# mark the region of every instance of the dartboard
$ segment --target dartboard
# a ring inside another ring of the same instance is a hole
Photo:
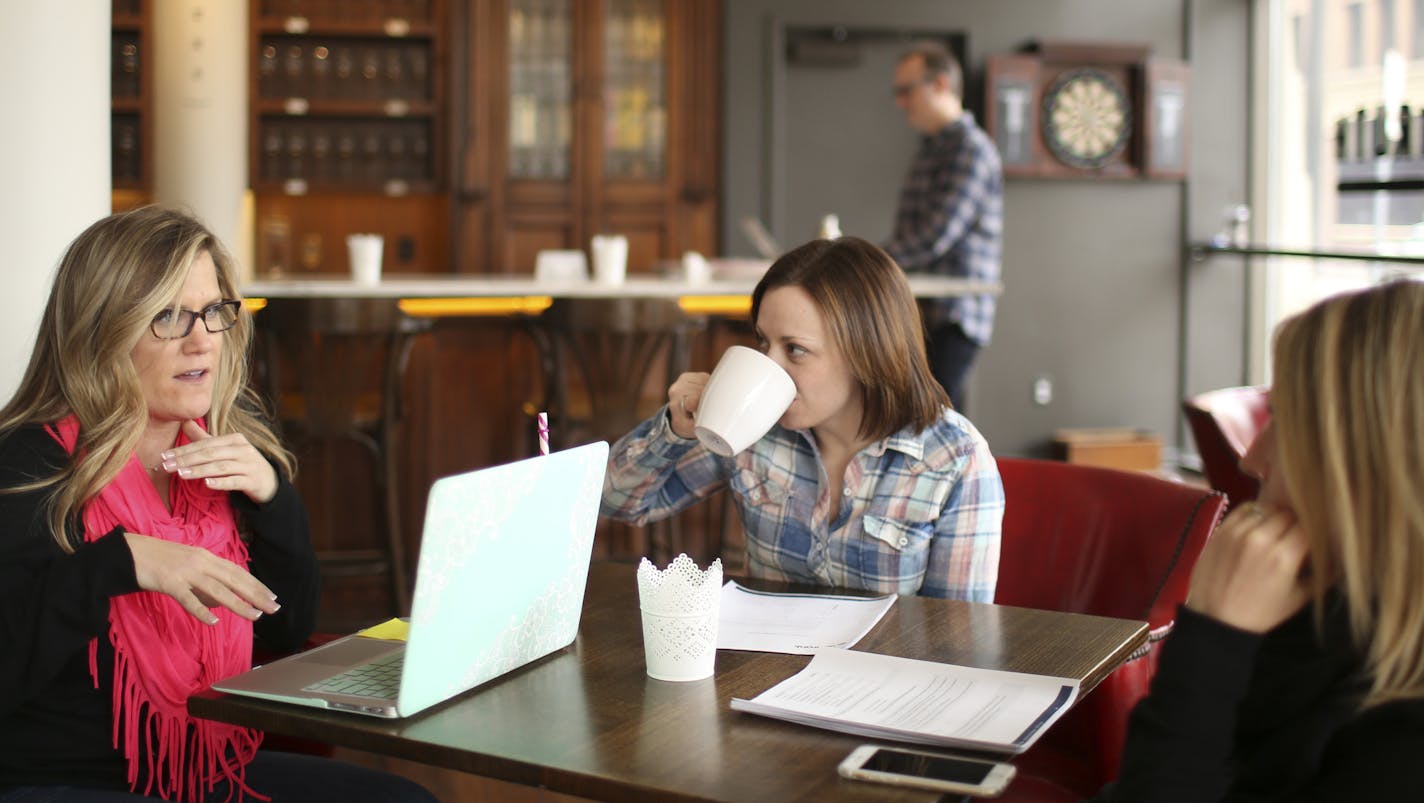
[[[1076,168],[1099,168],[1112,161],[1125,147],[1131,134],[1131,111],[1130,102],[1120,80],[1103,71],[1095,68],[1078,68],[1063,72],[1044,93],[1042,123],[1045,144],[1061,162]]]

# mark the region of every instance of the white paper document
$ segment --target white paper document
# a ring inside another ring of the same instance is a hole
[[[729,580],[722,588],[720,601],[717,648],[793,654],[813,654],[819,649],[829,647],[851,647],[875,626],[894,603],[896,595],[865,597],[764,592],[749,589]]]
[[[1079,691],[1077,680],[982,669],[847,650],[821,650],[804,670],[750,700],[732,699],[732,709],[868,737],[1017,754],[1027,749],[1053,722],[1070,708]]]

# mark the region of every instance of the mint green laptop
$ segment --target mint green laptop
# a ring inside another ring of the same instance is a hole
[[[406,717],[569,645],[577,635],[608,455],[608,443],[598,442],[543,456],[439,479],[431,487],[423,529],[408,641],[402,642],[353,635],[212,685],[214,689],[228,693],[389,718]]]

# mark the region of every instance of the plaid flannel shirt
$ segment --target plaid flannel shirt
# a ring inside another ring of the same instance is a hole
[[[967,110],[962,117],[934,134],[923,137],[902,188],[892,236],[883,248],[906,272],[926,272],[991,282],[1000,280],[1003,181],[1000,160],[992,141]],[[995,311],[995,297],[987,295],[970,295],[944,300],[939,306],[940,319],[958,323],[968,337],[982,346],[989,344]]]
[[[947,408],[942,418],[921,433],[906,429],[871,444],[851,459],[842,482],[831,485],[843,498],[832,521],[822,462],[809,432],[776,427],[750,448],[730,459],[718,456],[693,439],[684,440],[672,430],[664,408],[619,440],[612,450],[603,496],[602,514],[640,524],[666,518],[727,486],[746,530],[749,573],[755,576],[837,587],[992,602],[996,584],[1004,497],[996,463],[984,439],[967,419]]]

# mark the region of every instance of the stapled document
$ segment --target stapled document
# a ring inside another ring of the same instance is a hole
[[[983,669],[850,650],[820,650],[805,669],[750,700],[732,699],[732,709],[872,738],[1016,754],[1025,751],[1076,699],[1080,683],[1071,679]]]
[[[867,634],[893,605],[896,598],[894,594],[872,597],[762,592],[746,588],[730,580],[721,589],[717,648],[808,655],[827,647],[851,647]]]

